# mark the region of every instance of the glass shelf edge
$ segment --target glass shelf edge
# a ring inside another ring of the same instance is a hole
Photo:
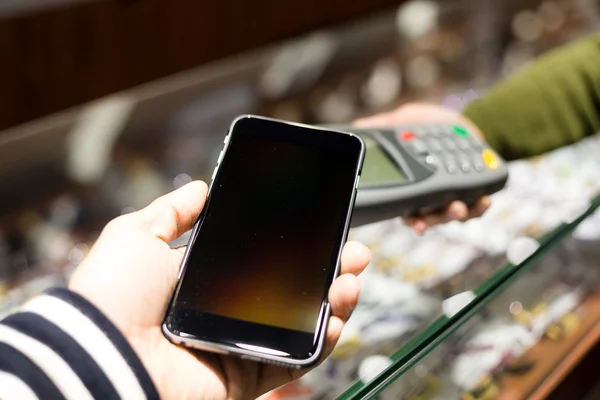
[[[508,263],[474,290],[476,297],[469,305],[452,317],[441,316],[390,357],[393,361],[392,365],[366,385],[358,381],[339,396],[336,400],[349,400],[368,399],[380,393],[393,382],[447,338],[491,301],[505,290],[521,275],[567,238],[580,223],[600,207],[600,194],[597,194],[593,199],[588,209],[572,222],[559,225],[539,239],[540,247],[529,257],[518,265]]]

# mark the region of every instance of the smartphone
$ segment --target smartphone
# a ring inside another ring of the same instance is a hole
[[[297,368],[310,367],[322,354],[330,310],[328,299],[329,287],[339,272],[341,251],[346,240],[365,153],[365,145],[360,137],[352,133],[320,128],[257,116],[240,116],[232,123],[214,172],[205,206],[194,227],[183,259],[178,282],[164,319],[163,332],[174,343],[211,352],[237,355],[246,359]]]

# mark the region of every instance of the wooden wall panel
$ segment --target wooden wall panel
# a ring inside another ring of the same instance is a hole
[[[401,0],[120,0],[101,0],[0,20],[0,130],[36,118],[121,90],[243,51],[396,5]]]

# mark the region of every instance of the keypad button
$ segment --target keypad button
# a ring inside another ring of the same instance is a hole
[[[458,172],[458,168],[456,164],[450,164],[446,166],[446,168],[447,172],[451,174],[456,174]]]
[[[447,172],[451,174],[456,174],[459,170],[459,168],[456,162],[452,160],[446,160],[445,163],[445,167]]]
[[[432,136],[434,137],[438,137],[442,135],[443,131],[443,129],[439,126],[431,126],[428,133]]]
[[[428,128],[422,127],[413,127],[411,131],[415,133],[417,136],[423,138],[421,137],[426,136],[430,134],[430,130]]]
[[[423,141],[418,139],[415,139],[410,142],[409,148],[417,154],[420,155],[424,155],[429,153],[429,151],[428,147]]]
[[[451,128],[453,134],[464,137],[469,136],[468,133],[467,129],[462,126],[458,125],[453,125]]]
[[[494,170],[500,167],[500,164],[499,159],[493,151],[489,149],[486,149],[482,151],[481,156],[484,163],[488,168]]]
[[[478,140],[471,136],[470,136],[468,140],[471,148],[477,151],[479,151],[483,150],[483,147],[482,143]]]
[[[471,165],[472,164],[474,170],[478,172],[482,172],[485,168],[485,164],[484,163],[480,152],[472,151],[467,152]]]
[[[428,141],[428,146],[430,150],[431,151],[435,153],[441,152],[442,150],[442,146],[439,140],[435,139],[431,139],[429,140]]]
[[[461,160],[460,165],[462,171],[466,173],[470,172],[472,169],[472,167],[468,160]]]
[[[467,139],[459,138],[455,138],[455,140],[454,140],[458,148],[463,151],[467,151],[471,149],[472,147],[470,143]]]
[[[482,171],[485,166],[484,165],[480,151],[476,151],[472,149],[471,149],[464,151],[462,154],[463,159],[467,160],[468,162],[471,166],[473,171]]]
[[[481,172],[485,169],[485,165],[482,160],[480,156],[475,156],[471,157],[471,162],[475,171],[480,172]]]
[[[449,139],[450,138],[445,138],[443,141],[445,149],[449,150],[450,151],[454,151],[458,148],[457,147],[453,140]]]
[[[421,162],[430,166],[436,167],[438,166],[438,162],[436,158],[435,157],[431,155],[427,155],[426,157],[421,158]]]
[[[416,138],[416,134],[414,132],[410,131],[402,131],[400,135],[402,141],[411,141]]]
[[[446,126],[441,129],[441,131],[442,135],[446,137],[453,137],[455,136],[453,132],[449,127]]]

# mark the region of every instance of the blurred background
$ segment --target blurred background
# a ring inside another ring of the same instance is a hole
[[[63,285],[90,248],[106,221],[142,207],[156,197],[195,179],[209,180],[230,121],[241,113],[253,113],[305,123],[342,123],[417,100],[437,103],[459,111],[493,85],[527,65],[540,54],[600,30],[600,13],[597,0],[371,0],[198,2],[193,0],[4,0],[0,2],[0,312],[7,312],[52,285]],[[392,354],[443,313],[443,300],[463,291],[475,289],[505,263],[510,240],[525,235],[536,239],[559,224],[546,218],[564,185],[584,184],[589,198],[599,187],[573,178],[579,160],[593,160],[599,148],[593,142],[537,160],[514,163],[524,177],[499,195],[497,211],[466,227],[451,226],[432,231],[418,242],[398,221],[386,221],[351,233],[371,245],[374,255],[360,309],[331,362],[297,384],[265,396],[271,399],[326,399],[336,397],[365,377],[358,371],[370,355]],[[515,314],[515,302],[530,309],[576,293],[576,305],[583,303],[582,285],[597,280],[584,257],[600,238],[600,217],[579,230],[579,235],[553,254],[553,265],[579,263],[574,278],[548,268],[530,274],[545,298],[516,301],[529,287],[516,285],[497,311]],[[476,382],[465,383],[456,341],[449,341],[446,351],[437,357],[462,372],[414,372],[412,383],[390,398],[491,399],[507,393],[509,383],[486,384],[495,381],[496,361],[477,367]],[[511,347],[497,342],[514,322],[530,328],[529,320],[513,319],[505,324],[483,319],[491,333],[484,346]],[[525,202],[535,209],[549,206],[547,214],[514,215],[508,211]],[[542,384],[549,371],[528,382],[529,389],[504,398],[520,398]],[[398,285],[374,292],[391,273]],[[557,321],[553,316],[535,342]],[[379,327],[376,333],[364,333],[365,325]],[[586,176],[600,176],[600,167],[595,167]],[[405,300],[419,295],[418,306]],[[450,241],[460,229],[462,241]],[[425,254],[439,254],[438,258],[424,260]],[[595,339],[581,357],[592,352]],[[557,318],[574,311],[575,304]],[[565,374],[553,388],[566,381]]]

